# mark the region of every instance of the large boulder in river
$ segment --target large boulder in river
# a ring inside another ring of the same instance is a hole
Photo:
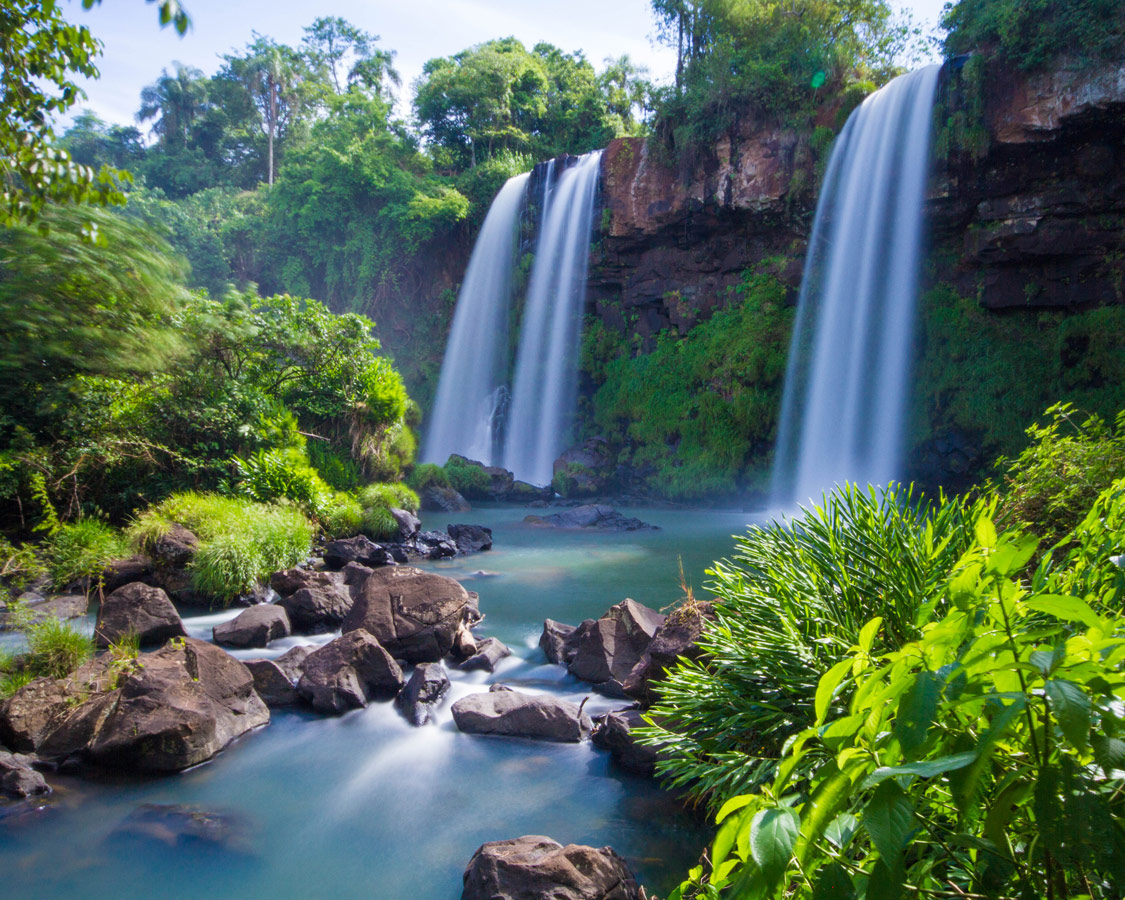
[[[106,648],[130,634],[136,635],[142,646],[160,644],[172,638],[185,636],[186,632],[179,615],[164,590],[140,582],[136,582],[117,589],[104,598],[100,607],[95,628],[95,637],[98,647]]]
[[[577,649],[568,667],[569,671],[579,679],[590,682],[612,696],[625,696],[622,684],[644,654],[657,630],[664,622],[665,616],[631,599],[627,599],[610,608],[603,617],[581,628],[577,643]]]
[[[367,632],[360,630],[345,634],[308,655],[302,662],[302,675],[297,685],[298,693],[320,713],[341,714],[351,709],[362,708],[373,699],[391,699],[403,685],[403,674],[395,659]]]
[[[84,666],[66,679],[37,679],[15,694],[0,710],[0,732],[17,739],[11,746],[30,745],[42,758],[58,762],[73,759],[132,771],[159,772],[178,771],[208,760],[242,734],[269,721],[269,710],[254,690],[253,677],[244,665],[211,643],[185,638],[143,657],[143,664],[124,671],[111,672],[109,654]]]
[[[468,733],[530,738],[561,742],[579,742],[585,739],[592,729],[592,722],[577,705],[548,695],[532,695],[512,690],[470,694],[453,704],[452,709],[454,720],[460,730]]]
[[[421,509],[425,511],[446,512],[466,512],[471,510],[471,506],[461,494],[452,488],[435,485],[429,485],[420,492],[420,501]]]
[[[594,625],[595,620],[586,620],[578,627],[561,623],[551,619],[546,619],[539,642],[539,646],[544,652],[549,662],[554,664],[569,665],[577,652],[579,639],[584,631]]]
[[[493,542],[491,529],[482,526],[469,524],[449,524],[446,531],[456,544],[458,550],[462,553],[487,551],[491,550]]]
[[[626,517],[612,507],[596,504],[575,507],[545,516],[532,515],[525,517],[524,522],[532,526],[580,529],[596,529],[606,531],[624,532],[642,530],[659,530],[657,526],[653,526],[635,518]]]
[[[293,683],[276,661],[269,659],[248,660],[244,663],[254,679],[255,690],[270,709],[296,705],[301,699]]]
[[[396,704],[408,720],[418,727],[424,725],[432,719],[436,708],[450,689],[450,682],[444,667],[439,663],[425,663],[417,666],[405,686],[396,698]]]
[[[282,606],[271,604],[261,604],[247,609],[230,621],[213,626],[213,638],[218,644],[241,648],[265,648],[271,641],[291,635],[292,630],[288,615]]]
[[[464,873],[462,900],[638,900],[641,890],[624,860],[609,847],[597,848],[573,844],[564,846],[549,838],[541,836],[524,836],[517,839],[485,843],[475,852]]]
[[[294,631],[304,633],[321,633],[333,631],[343,622],[353,605],[352,594],[342,582],[342,578],[329,578],[312,581],[292,594],[278,601],[278,605],[284,609],[288,616]]]
[[[343,623],[342,630],[346,633],[362,629],[372,635],[396,658],[412,663],[439,661],[451,652],[456,637],[463,624],[471,624],[479,619],[475,596],[454,579],[406,566],[377,569],[365,580],[353,606]]]
[[[647,706],[656,701],[653,685],[672,667],[681,659],[696,659],[702,654],[697,642],[703,632],[706,622],[713,617],[713,605],[707,602],[694,601],[682,605],[674,610],[657,630],[641,657],[623,682],[623,690],[627,696],[635,698]]]

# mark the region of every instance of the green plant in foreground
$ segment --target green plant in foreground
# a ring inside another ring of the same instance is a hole
[[[992,506],[982,500],[973,505],[957,497],[932,503],[914,496],[912,488],[892,487],[881,493],[847,485],[791,522],[754,526],[738,540],[733,560],[716,562],[707,589],[716,598],[716,618],[698,642],[705,654],[697,661],[682,661],[667,673],[659,687],[660,699],[652,709],[653,727],[641,731],[644,741],[659,747],[664,758],[657,770],[666,780],[715,806],[771,776],[785,739],[813,723],[817,678],[847,656],[872,615],[884,617],[878,649],[894,650],[920,635],[918,619],[943,602],[944,585],[957,560],[973,542],[973,520]]]
[[[75,582],[85,582],[87,592],[100,590],[104,570],[109,563],[128,554],[127,542],[112,526],[98,519],[82,518],[73,522],[60,525],[47,544],[45,556],[53,587],[59,589]]]
[[[949,603],[943,616],[927,605],[919,618],[920,638],[888,653],[878,650],[878,636],[889,624],[877,616],[866,623],[848,656],[821,675],[815,693],[815,721],[789,741],[772,782],[759,792],[731,798],[720,811],[707,874],[698,866],[670,898],[868,897],[1119,898],[1125,888],[1125,628],[1114,605],[1051,592],[1042,566],[1029,589],[1018,579],[1037,550],[1038,539],[1015,531],[998,536],[990,519],[982,516],[975,524],[976,543],[959,559],[945,588]],[[1103,556],[1091,565],[1117,566]]]

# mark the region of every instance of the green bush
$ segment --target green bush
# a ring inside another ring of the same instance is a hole
[[[345,538],[353,536],[362,531],[363,523],[363,509],[360,503],[353,495],[341,492],[336,492],[325,508],[321,517],[321,523],[326,535],[332,538]]]
[[[233,487],[235,493],[261,503],[289,500],[299,505],[309,515],[321,520],[332,500],[334,492],[310,464],[302,448],[290,448],[283,450],[260,451],[245,459],[235,456],[232,461],[239,472]]]
[[[464,497],[471,499],[488,499],[491,485],[491,478],[482,466],[465,464],[452,457],[445,465],[445,471],[448,477],[449,485]]]
[[[174,495],[142,512],[130,527],[128,533],[138,549],[148,550],[156,539],[178,524],[193,532],[201,542],[190,565],[194,589],[216,601],[226,603],[247,592],[275,571],[293,566],[308,555],[313,535],[313,525],[300,510],[292,506],[263,504],[243,498],[189,492]]]
[[[382,505],[363,509],[362,530],[367,537],[377,541],[383,540],[387,541],[397,539],[400,533],[398,523],[388,509]]]
[[[421,463],[414,466],[406,482],[414,491],[419,493],[432,486],[447,488],[451,486],[448,474],[442,466],[432,463]]]
[[[99,519],[83,518],[70,523],[60,525],[48,542],[44,553],[53,588],[59,589],[76,582],[85,582],[87,591],[100,590],[103,573],[108,563],[128,555],[128,544],[119,532]]]
[[[364,487],[359,493],[358,498],[360,503],[365,509],[372,507],[396,508],[415,513],[420,509],[420,501],[417,493],[408,486],[401,483],[375,483]]]
[[[915,496],[910,488],[893,487],[884,492],[843,487],[792,522],[755,526],[739,539],[733,560],[716,562],[707,588],[716,598],[716,618],[698,642],[705,654],[697,661],[683,661],[668,672],[659,688],[660,698],[651,711],[657,726],[645,731],[645,741],[660,747],[665,759],[657,767],[664,778],[716,806],[770,776],[785,740],[813,723],[818,678],[847,656],[873,614],[883,617],[878,650],[893,650],[919,636],[920,621],[934,606],[945,605],[945,584],[957,561],[973,542],[973,523],[981,512],[992,512],[989,503],[943,499],[933,504]]]
[[[16,593],[22,591],[26,585],[41,575],[46,574],[47,570],[31,548],[27,546],[16,546],[0,535],[0,578]]]
[[[0,699],[4,699],[11,696],[36,677],[30,669],[21,669],[9,672],[4,672],[0,668]]]
[[[1015,531],[997,535],[990,519],[978,519],[975,544],[956,563],[942,592],[949,604],[921,607],[918,640],[892,650],[875,637],[886,623],[876,616],[840,661],[820,676],[815,692],[815,719],[786,746],[773,781],[754,794],[733,797],[719,813],[720,827],[708,858],[669,898],[787,898],[876,896],[1075,897],[1109,900],[1125,893],[1125,798],[1120,790],[1125,748],[1121,738],[1121,706],[1125,693],[1125,629],[1118,604],[1103,595],[1096,603],[1046,590],[1042,571],[1029,586],[1019,579],[1036,552],[1038,538]]]
[[[28,644],[28,658],[24,666],[37,676],[60,678],[71,673],[94,654],[95,647],[93,638],[73,625],[53,617],[28,625],[24,629]]]

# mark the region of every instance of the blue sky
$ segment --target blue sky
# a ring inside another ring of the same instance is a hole
[[[675,62],[672,53],[655,42],[656,25],[648,0],[382,0],[335,0],[331,3],[308,3],[289,0],[182,0],[194,23],[190,32],[181,38],[170,28],[158,28],[155,8],[133,0],[108,0],[86,12],[77,0],[71,0],[65,14],[74,22],[85,24],[106,46],[99,64],[101,79],[84,83],[88,97],[78,108],[89,108],[108,121],[131,125],[141,91],[174,59],[212,74],[219,66],[221,54],[245,46],[254,30],[285,43],[298,44],[304,28],[318,15],[338,15],[381,37],[381,46],[398,51],[396,65],[403,77],[402,100],[409,101],[411,84],[428,58],[448,55],[490,38],[514,35],[529,46],[544,39],[568,51],[582,49],[598,69],[605,58],[626,53],[658,79],[670,77]],[[916,0],[900,4],[912,10],[919,21],[932,25],[940,12],[944,0]]]

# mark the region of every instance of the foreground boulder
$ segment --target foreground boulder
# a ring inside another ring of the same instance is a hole
[[[289,618],[293,630],[302,633],[324,633],[336,629],[345,619],[353,605],[352,595],[340,578],[330,576],[323,579],[313,580],[290,595],[279,600],[277,605],[284,609]]]
[[[283,607],[271,604],[261,604],[247,609],[230,621],[217,625],[213,629],[213,637],[216,643],[239,648],[265,648],[271,641],[291,635],[292,630],[288,615]]]
[[[608,713],[599,718],[597,726],[592,735],[592,743],[602,749],[609,751],[616,762],[623,767],[638,774],[648,776],[654,775],[656,763],[659,757],[656,749],[642,744],[638,740],[634,730],[648,724],[644,720],[644,713],[637,709],[628,709]]]
[[[461,494],[452,488],[435,485],[430,485],[419,492],[421,509],[425,511],[446,512],[466,512],[471,510],[471,506]]]
[[[697,643],[707,622],[713,617],[713,608],[711,603],[695,601],[681,606],[674,610],[659,627],[639,660],[624,680],[622,686],[625,694],[640,701],[645,705],[650,705],[657,699],[653,687],[669,668],[673,667],[680,659],[697,659],[702,653]]]
[[[212,644],[185,637],[143,657],[143,664],[126,671],[110,672],[112,661],[107,654],[83,667],[66,679],[38,679],[21,689],[0,708],[0,733],[17,749],[34,749],[42,758],[58,763],[72,760],[140,772],[174,772],[208,760],[242,734],[269,721],[269,710],[255,691],[252,675],[243,664]]]
[[[549,838],[541,836],[524,836],[517,839],[485,843],[475,852],[464,873],[462,900],[638,900],[640,893],[637,883],[624,860],[609,847],[597,848],[579,845],[564,846]]]
[[[666,617],[630,598],[610,608],[603,617],[579,629],[576,651],[568,666],[569,671],[579,679],[590,682],[612,696],[624,697],[623,683],[640,660]]]
[[[178,613],[163,589],[136,582],[117,589],[104,598],[100,607],[95,628],[95,639],[99,648],[106,648],[130,634],[136,635],[142,647],[160,644],[172,638],[186,636],[186,632]]]
[[[403,685],[403,674],[397,663],[375,638],[364,631],[360,630],[345,634],[308,655],[302,663],[303,673],[297,686],[298,693],[318,712],[329,714],[341,714],[349,710],[365,707],[370,700],[392,698]]]
[[[478,552],[491,550],[493,542],[491,529],[479,525],[461,524],[451,524],[447,526],[447,531],[461,553]]]
[[[545,516],[537,516],[533,515],[525,517],[524,522],[531,525],[542,527],[597,529],[607,531],[627,532],[641,530],[659,530],[657,526],[650,525],[636,518],[626,517],[611,507],[603,505],[584,505]]]
[[[16,799],[22,799],[34,796],[43,796],[51,793],[51,789],[41,775],[31,767],[31,760],[25,756],[0,750],[0,796]]]
[[[434,717],[434,711],[450,689],[450,682],[443,666],[438,663],[425,663],[416,667],[409,680],[396,699],[396,704],[408,720],[418,727],[424,725]]]
[[[353,606],[343,623],[342,630],[346,633],[361,629],[372,635],[394,657],[411,663],[437,662],[450,653],[461,626],[479,620],[475,596],[454,579],[410,567],[396,566],[376,570],[365,580]]]
[[[592,722],[577,705],[546,695],[531,695],[512,690],[470,694],[453,704],[452,711],[456,725],[463,732],[539,739],[560,742],[579,742],[585,739],[592,729]]]
[[[260,659],[249,660],[244,663],[252,675],[256,692],[271,710],[275,708],[297,705],[301,699],[294,684],[282,669],[274,660]]]

